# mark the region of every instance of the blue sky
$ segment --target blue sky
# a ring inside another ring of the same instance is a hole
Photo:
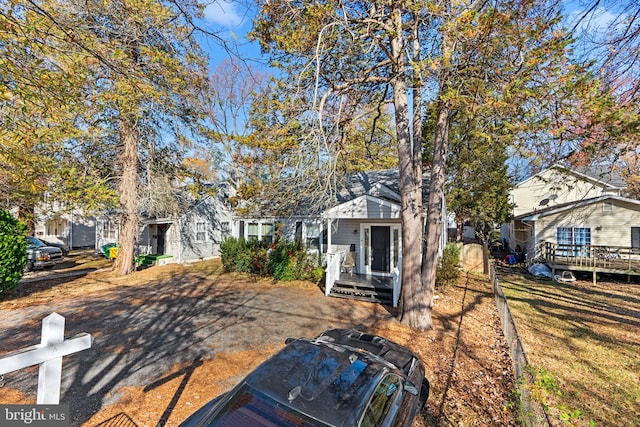
[[[257,43],[249,43],[246,39],[246,35],[251,29],[252,24],[251,19],[255,12],[250,8],[256,6],[249,1],[227,0],[215,0],[204,9],[205,19],[208,29],[233,44],[243,58],[259,58],[260,52]],[[203,46],[210,56],[210,62],[212,69],[222,61],[229,58],[229,54],[223,50],[218,42],[210,40],[204,40]]]
[[[259,49],[256,43],[250,43],[244,38],[250,30],[252,25],[251,18],[254,14],[255,3],[249,0],[214,0],[205,8],[205,21],[212,30],[227,40],[237,42],[239,53],[246,58],[259,58],[260,54]],[[616,15],[603,7],[599,7],[592,15],[590,19],[582,23],[580,27],[585,28],[587,24],[590,33],[597,34],[604,34],[610,23],[615,19]],[[572,25],[575,20],[584,11],[586,3],[592,3],[588,0],[563,0],[563,6],[566,12],[568,25]],[[210,54],[212,67],[229,57],[218,45],[211,41],[203,43],[205,48]]]

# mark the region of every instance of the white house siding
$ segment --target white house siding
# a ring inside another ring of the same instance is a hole
[[[208,198],[192,208],[183,215],[175,226],[168,230],[170,235],[168,240],[170,247],[166,253],[172,255],[177,262],[192,261],[220,256],[220,245],[224,238],[222,228],[223,223],[232,223],[232,218],[228,208],[215,198]],[[199,228],[198,223],[202,224],[203,228]]]
[[[583,176],[573,174],[567,171],[550,168],[518,184],[511,192],[512,202],[515,203],[514,216],[570,202],[588,199],[605,195],[619,195],[619,189],[606,186],[605,184],[587,178]]]
[[[640,227],[640,206],[617,200],[608,199],[606,203],[612,203],[613,211],[607,211],[610,205],[605,209],[602,201],[573,209],[543,216],[535,222],[535,244],[538,245],[543,242],[551,242],[556,243],[556,231],[558,227],[591,228],[591,245],[604,246],[622,246],[627,247],[631,246],[631,227]]]
[[[57,212],[53,210],[47,211],[40,209],[37,215],[37,221],[35,225],[35,236],[51,242],[64,244],[73,249],[89,247],[94,247],[96,240],[96,219],[91,216],[86,216],[77,212]]]
[[[360,228],[361,220],[347,219],[334,220],[332,227],[331,244],[330,252],[338,252],[343,251],[347,252],[351,249],[351,245],[355,245],[356,251],[360,250],[361,241],[360,243],[361,232]]]

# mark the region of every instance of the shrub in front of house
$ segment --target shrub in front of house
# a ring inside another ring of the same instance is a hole
[[[243,267],[238,265],[238,261],[246,250],[246,242],[242,239],[238,239],[231,237],[223,241],[220,246],[221,260],[225,272],[244,271],[238,269]]]
[[[460,275],[460,271],[459,267],[460,263],[460,248],[454,243],[448,243],[443,250],[443,255],[439,262],[436,272],[436,286],[446,286],[456,282]]]
[[[270,256],[270,271],[274,278],[284,281],[299,280],[306,280],[318,283],[323,278],[324,271],[320,265],[319,260],[317,255],[309,254],[304,246],[299,243],[280,240],[274,244]]]
[[[299,254],[299,246],[283,240],[279,240],[274,244],[269,256],[269,269],[271,273],[277,280],[290,281],[296,279],[296,270],[295,272],[296,259]]]
[[[247,243],[248,247],[248,252],[247,257],[249,261],[249,269],[245,272],[262,276],[266,276],[270,274],[269,267],[269,244],[256,240],[252,240]]]
[[[221,244],[221,261],[226,272],[243,272],[265,276],[270,275],[280,281],[303,280],[308,280],[318,283],[321,279],[324,272],[318,261],[317,256],[309,255],[302,245],[284,240],[279,240],[272,244],[261,242],[255,240],[247,241],[243,239],[229,238]]]
[[[259,241],[253,240],[249,241],[232,237],[225,240],[221,245],[221,259],[223,266],[225,272],[240,272],[256,274],[265,274],[268,263],[267,246]]]
[[[26,225],[19,221],[7,211],[0,209],[0,293],[14,289],[17,285],[24,272],[25,266],[27,261],[26,244],[25,236],[27,231]]]

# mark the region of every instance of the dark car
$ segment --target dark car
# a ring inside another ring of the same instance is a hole
[[[69,248],[67,245],[60,243],[53,242],[45,240],[39,238],[38,240],[42,242],[47,246],[55,247],[60,248],[62,252],[64,257],[67,257],[69,253]]]
[[[63,260],[63,254],[61,249],[56,247],[48,246],[38,239],[30,236],[26,237],[27,241],[26,249],[27,253],[27,263],[25,267],[25,271],[31,271],[38,268],[43,268],[50,267],[55,265]]]
[[[248,375],[231,391],[209,402],[182,423],[181,427],[212,426],[410,426],[416,414],[425,403],[429,393],[429,384],[424,375],[424,368],[417,356],[406,348],[380,337],[347,329],[332,329],[313,339],[288,339],[286,347],[266,361]]]

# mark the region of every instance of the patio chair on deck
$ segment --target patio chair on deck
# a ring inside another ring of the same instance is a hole
[[[347,273],[351,276],[352,276],[356,268],[355,259],[355,252],[346,252],[345,258],[342,264],[342,271]]]

